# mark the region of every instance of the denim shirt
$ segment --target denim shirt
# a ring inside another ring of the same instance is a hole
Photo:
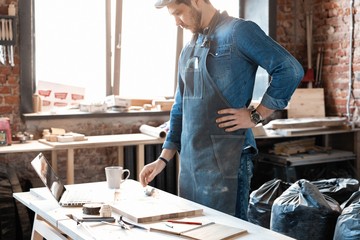
[[[261,104],[268,108],[275,110],[282,109],[286,107],[293,93],[302,79],[304,74],[303,67],[290,53],[268,36],[264,32],[258,25],[251,21],[231,17],[225,12],[221,12],[220,20],[214,32],[208,37],[211,42],[207,63],[208,71],[216,83],[219,90],[234,109],[248,107],[251,102],[255,79],[256,72],[259,66],[265,69],[271,77],[270,83],[266,91],[261,100]],[[170,129],[162,148],[181,150],[181,144],[182,118],[183,80],[180,73],[178,75],[178,85],[175,96],[175,101],[170,114]],[[251,146],[256,149],[256,144],[251,128],[246,131],[246,137],[244,148]],[[204,35],[199,34],[197,40],[198,44],[204,41]]]

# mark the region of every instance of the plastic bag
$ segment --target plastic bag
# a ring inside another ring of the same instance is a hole
[[[249,203],[248,208],[248,221],[257,225],[270,229],[271,208],[275,199],[279,197],[291,184],[278,179],[274,179],[265,183],[256,190],[253,191],[250,195]]]
[[[360,239],[360,204],[359,195],[359,191],[352,195],[347,203],[350,203],[343,210],[337,221],[334,234],[334,240],[356,240]]]
[[[333,178],[331,179],[314,181],[310,182],[316,186],[317,186],[321,193],[325,194],[331,197],[337,201],[340,204],[347,200],[351,195],[359,189],[359,182],[357,179],[347,178]]]
[[[270,229],[288,236],[301,240],[323,240],[332,239],[333,237],[337,218],[340,214],[341,209],[337,201],[328,196],[322,194],[317,187],[306,180],[302,179],[293,184],[279,197],[275,200],[272,209],[270,225]]]
[[[341,204],[341,209],[343,209],[356,202],[360,201],[360,191],[357,191],[353,193],[348,200],[347,200]]]

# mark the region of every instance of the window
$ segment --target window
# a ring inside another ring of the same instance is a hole
[[[19,47],[23,62],[21,79],[31,79],[30,84],[21,86],[22,98],[22,112],[31,112],[32,107],[27,99],[31,99],[30,88],[35,89],[36,81],[48,81],[56,83],[69,84],[86,88],[86,99],[92,100],[101,99],[108,94],[107,86],[106,43],[106,3],[111,5],[111,44],[112,58],[117,47],[121,49],[120,74],[120,96],[131,98],[145,98],[172,97],[175,90],[177,55],[178,32],[173,17],[169,15],[166,8],[159,10],[153,7],[155,1],[143,0],[103,0],[30,0],[28,1],[19,1],[19,12],[24,16],[20,26],[21,36],[20,42],[33,42],[33,49],[25,45]],[[239,16],[239,0],[212,0],[213,5],[220,10],[226,10],[231,16]],[[121,41],[118,41],[119,36],[115,36],[115,10],[117,2],[122,2],[122,18]],[[190,33],[185,29],[184,39],[189,39]],[[115,69],[112,64],[111,71]],[[29,12],[29,8],[35,10]]]
[[[172,18],[166,10],[159,10],[154,7],[154,1],[148,0],[124,0],[123,5],[121,44],[120,88],[120,96],[131,98],[146,98],[173,97],[175,85],[176,50],[177,36],[177,29]]]
[[[86,88],[85,95],[86,100],[102,99],[106,94],[106,31],[106,20],[105,1],[93,0],[34,0],[35,16],[35,64],[36,82],[45,81],[82,87]],[[154,1],[136,0],[124,0],[123,5],[121,42],[114,36],[116,0],[111,1],[111,10],[112,49],[121,47],[121,73],[120,96],[130,98],[153,98],[167,96],[172,97],[174,92],[174,86],[176,59],[176,27],[166,11],[159,11],[153,5]]]
[[[43,81],[86,88],[86,96],[95,97],[104,97],[106,84],[106,65],[105,42],[106,38],[105,31],[105,5],[104,1],[94,0],[35,0],[35,63],[36,83]]]

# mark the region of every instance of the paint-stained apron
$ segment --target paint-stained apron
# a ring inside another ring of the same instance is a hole
[[[218,110],[232,107],[220,92],[207,70],[206,61],[209,51],[209,47],[196,44],[194,40],[183,52],[180,61],[180,71],[183,82],[184,80],[183,105],[183,118],[180,155],[181,163],[179,178],[179,190],[180,196],[210,207],[232,215],[235,213],[238,179],[238,172],[240,165],[241,154],[245,137],[245,130],[239,130],[234,132],[228,133],[217,126],[216,120],[220,115],[217,114]]]

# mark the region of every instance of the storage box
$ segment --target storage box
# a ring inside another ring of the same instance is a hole
[[[324,91],[324,88],[299,88],[295,90],[295,91],[290,101],[288,108],[288,118],[296,118],[317,117],[325,117]]]
[[[105,103],[101,104],[82,103],[81,103],[79,107],[79,110],[83,112],[106,112],[107,108]]]
[[[131,106],[131,100],[129,99],[120,98],[119,96],[114,95],[110,95],[105,98],[105,102],[108,108],[114,107],[127,108]]]

